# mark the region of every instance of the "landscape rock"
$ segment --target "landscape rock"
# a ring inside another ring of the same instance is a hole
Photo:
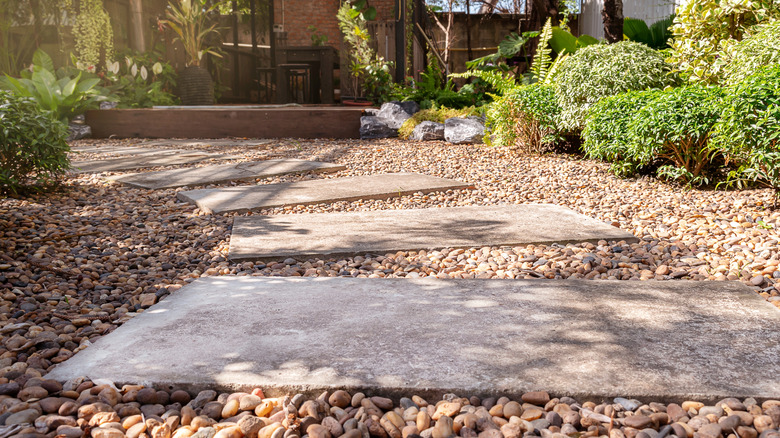
[[[410,140],[417,141],[426,141],[445,140],[445,126],[444,124],[431,121],[423,121],[416,126],[409,138]]]
[[[383,104],[377,114],[377,117],[390,128],[397,131],[403,124],[407,120],[419,110],[419,106],[414,102],[401,102],[395,101],[393,102],[387,102]]]
[[[484,125],[478,120],[474,118],[462,118],[456,117],[445,120],[445,130],[444,135],[447,142],[454,144],[482,144],[484,135]]]
[[[90,126],[85,124],[71,123],[68,125],[69,133],[67,140],[69,142],[92,137],[92,130]]]
[[[385,123],[384,120],[373,116],[363,116],[360,120],[360,139],[377,139],[394,137],[398,136],[397,128],[392,128]]]

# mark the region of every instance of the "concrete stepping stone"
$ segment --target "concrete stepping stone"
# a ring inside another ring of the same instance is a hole
[[[181,153],[188,151],[177,149],[145,148],[144,147],[126,146],[101,145],[97,145],[93,146],[72,147],[70,151],[77,153],[81,153],[102,154],[106,156],[148,155],[159,155]]]
[[[182,201],[194,203],[203,211],[211,213],[245,212],[290,205],[306,205],[326,202],[347,201],[362,199],[384,199],[421,192],[426,193],[471,187],[472,185],[453,180],[412,173],[391,173],[375,175],[344,178],[325,179],[276,184],[246,186],[195,190],[178,192],[177,197]]]
[[[275,142],[274,140],[264,139],[206,139],[202,140],[184,139],[162,139],[160,140],[150,140],[139,143],[140,146],[173,146],[180,147],[184,146],[191,147],[205,147],[209,146],[220,147],[249,147],[266,146]]]
[[[734,282],[653,281],[372,279],[356,278],[273,278],[223,276],[198,279],[142,313],[55,368],[45,377],[64,381],[78,376],[166,387],[229,390],[261,386],[267,396],[304,391],[315,394],[340,387],[393,397],[414,394],[426,396],[453,393],[465,396],[504,393],[518,394],[542,388],[557,396],[572,396],[582,399],[605,399],[620,396],[645,400],[717,400],[727,397],[767,399],[780,398],[780,312],[744,285]]]
[[[72,165],[75,173],[109,172],[129,170],[171,165],[181,165],[192,164],[210,159],[232,159],[237,157],[228,155],[211,153],[200,151],[181,151],[177,153],[172,153],[168,151],[164,151],[156,154],[147,154],[114,158],[103,160],[81,161],[73,162]]]
[[[284,175],[311,172],[334,172],[344,170],[345,166],[322,162],[293,159],[280,159],[232,164],[216,165],[193,168],[174,169],[165,171],[141,173],[132,175],[110,178],[130,186],[151,189],[171,188],[236,181],[240,181]]]
[[[235,217],[230,241],[229,258],[234,261],[282,259],[288,257],[301,257],[339,255],[383,254],[401,251],[440,248],[462,248],[492,246],[512,246],[534,244],[567,243],[605,240],[634,242],[638,239],[633,234],[575,212],[565,207],[548,204],[527,204],[523,205],[481,206],[404,210],[388,210],[363,212]]]

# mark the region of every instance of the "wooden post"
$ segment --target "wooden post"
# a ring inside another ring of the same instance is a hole
[[[130,47],[135,50],[141,52],[146,50],[143,13],[143,0],[129,0],[130,12],[130,24],[131,30]]]
[[[395,62],[395,78],[396,82],[402,82],[406,68],[405,64],[406,58],[405,54],[406,44],[405,45],[406,37],[405,27],[406,17],[406,0],[396,0],[396,6],[397,14],[395,38],[396,38]]]
[[[233,45],[234,51],[232,55],[233,57],[233,84],[232,89],[233,93],[233,97],[238,97],[239,93],[240,72],[239,71],[240,67],[239,52],[239,16],[239,11],[237,3],[237,0],[232,0],[233,24]]]

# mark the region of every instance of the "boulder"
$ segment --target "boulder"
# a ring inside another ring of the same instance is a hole
[[[66,141],[72,141],[91,137],[92,135],[91,127],[85,124],[71,123],[68,126],[70,133]]]
[[[378,117],[372,116],[361,116],[360,137],[362,139],[372,139],[396,137],[398,136],[397,128],[391,128],[383,120]]]
[[[410,118],[413,114],[419,110],[419,106],[414,102],[387,102],[382,105],[376,116],[382,120],[389,127],[398,130],[406,120]]]
[[[103,110],[107,110],[114,109],[118,107],[118,102],[105,101],[101,101],[99,105],[99,109]]]
[[[444,124],[431,121],[424,121],[417,125],[409,138],[415,141],[422,141],[443,140],[445,137],[445,126]]]
[[[453,144],[457,144],[482,143],[484,135],[485,127],[479,119],[474,117],[464,118],[455,117],[446,120],[444,134],[446,141]]]

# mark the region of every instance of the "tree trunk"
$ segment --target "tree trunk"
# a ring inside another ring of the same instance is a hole
[[[495,7],[498,2],[498,0],[482,0],[482,5],[479,10],[478,14],[487,14],[492,13]]]
[[[130,36],[130,47],[135,50],[142,52],[146,50],[143,16],[143,0],[129,0],[130,12],[130,25],[131,29]]]
[[[530,3],[530,25],[529,30],[541,30],[549,17],[552,19],[552,25],[554,26],[558,24],[558,19],[557,0],[532,0]]]
[[[604,28],[604,33],[606,40],[610,43],[615,43],[623,40],[623,24],[624,20],[623,13],[623,4],[622,0],[604,0],[604,5],[602,11],[602,16]]]

